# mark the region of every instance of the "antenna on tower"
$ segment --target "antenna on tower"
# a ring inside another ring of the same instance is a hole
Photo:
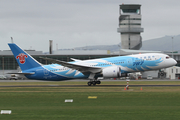
[[[11,37],[11,41],[13,44],[13,37]]]

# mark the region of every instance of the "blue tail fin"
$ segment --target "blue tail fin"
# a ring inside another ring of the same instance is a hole
[[[37,61],[30,55],[26,52],[21,49],[20,47],[13,43],[10,43],[8,44],[11,49],[12,53],[13,53],[15,58],[19,65],[22,71],[37,67],[41,66],[41,64]]]

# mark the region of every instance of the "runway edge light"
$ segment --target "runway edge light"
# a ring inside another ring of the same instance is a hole
[[[1,114],[11,114],[13,112],[10,110],[1,110]]]
[[[73,102],[73,99],[65,99],[65,102]]]
[[[88,96],[88,99],[97,99],[97,96]]]

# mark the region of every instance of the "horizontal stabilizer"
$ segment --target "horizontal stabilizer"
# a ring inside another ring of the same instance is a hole
[[[36,73],[32,72],[30,73],[6,73],[9,74],[13,74],[26,75],[32,75]]]

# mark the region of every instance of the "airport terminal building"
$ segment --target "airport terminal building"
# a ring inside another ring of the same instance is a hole
[[[63,61],[69,62],[72,61],[71,58],[83,60],[94,59],[99,58],[112,57],[121,55],[122,56],[124,55],[139,54],[139,52],[144,53],[156,52],[160,53],[160,51],[147,51],[131,50],[127,50],[121,49],[119,53],[119,51],[116,53],[111,53],[110,51],[96,50],[76,50],[78,51],[72,50],[55,51],[51,54],[43,54],[43,52],[42,51],[28,50],[24,50],[33,57],[42,64],[52,64],[50,61],[42,59],[41,57],[56,59]],[[3,50],[5,51],[0,51],[0,75],[4,75],[8,76],[8,74],[6,73],[16,72],[20,71],[19,66],[16,61],[11,51],[9,50]],[[176,53],[175,54],[169,53],[168,55],[174,58],[178,62],[177,66],[180,66],[180,54]],[[157,71],[153,73],[144,73],[147,74],[152,74],[156,73],[157,75]],[[178,73],[174,73],[175,74],[179,74],[180,71],[176,72]],[[168,75],[170,74],[169,72]],[[171,71],[170,69],[169,71]],[[175,70],[173,71],[175,72]],[[175,75],[174,76],[175,78]]]

